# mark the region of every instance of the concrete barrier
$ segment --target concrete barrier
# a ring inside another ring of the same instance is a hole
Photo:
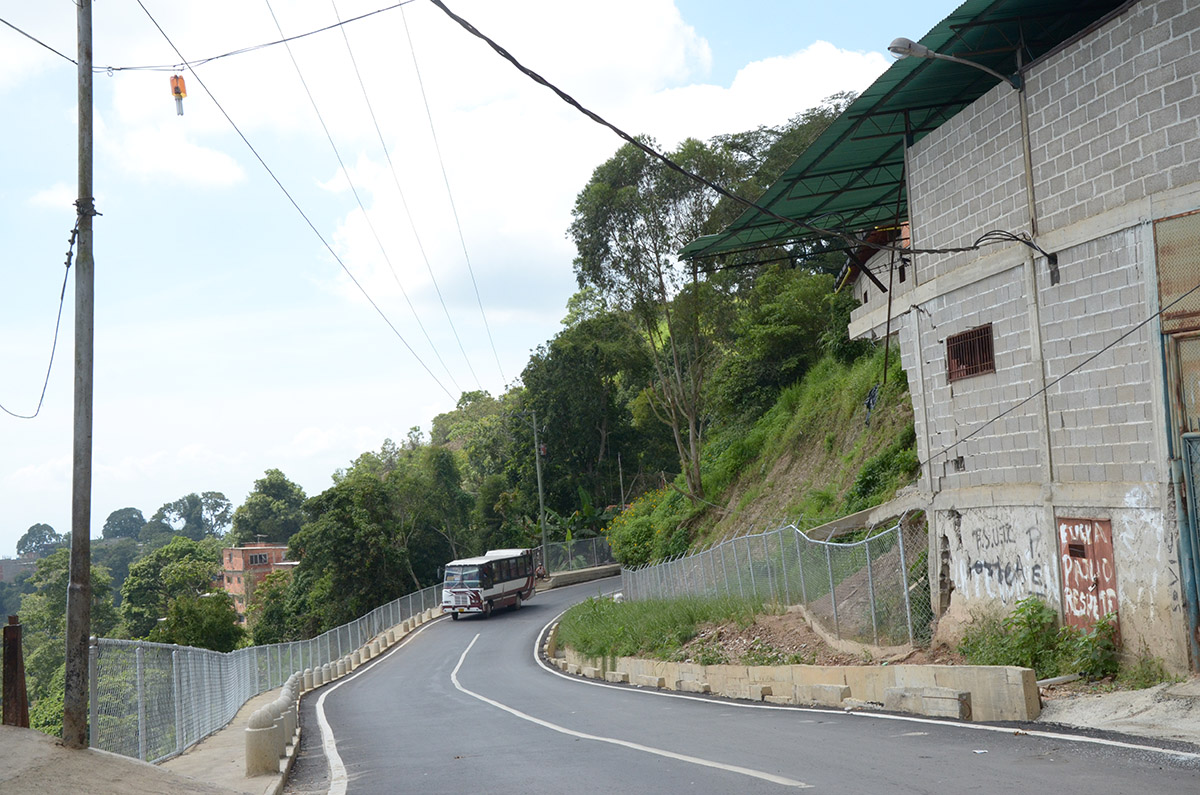
[[[248,778],[263,775],[277,775],[280,771],[280,755],[276,740],[277,735],[275,721],[268,708],[263,707],[251,715],[245,734],[245,774]]]
[[[306,668],[303,674],[303,691],[306,692],[312,690],[314,686],[314,673],[312,668]]]
[[[823,666],[801,665],[767,666],[703,665],[621,657],[613,659],[584,657],[571,649],[558,648],[564,656],[567,671],[603,680],[610,671],[626,674],[630,682],[690,692],[709,692],[727,697],[767,701],[771,703],[885,708],[934,716],[950,716],[979,721],[1031,721],[1040,714],[1040,701],[1034,675],[1030,669],[1002,666],[891,665],[887,666]]]

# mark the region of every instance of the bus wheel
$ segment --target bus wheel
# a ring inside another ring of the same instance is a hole
[[[492,613],[492,602],[489,601],[484,604],[482,616],[485,620],[490,617]]]
[[[451,613],[452,620],[455,621],[459,620],[459,614],[457,613]]]

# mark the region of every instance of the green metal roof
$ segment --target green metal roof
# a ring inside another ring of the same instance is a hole
[[[900,59],[864,91],[755,203],[784,218],[851,235],[907,218],[903,165],[905,144],[920,140],[999,83],[998,78],[968,66],[935,59],[909,57]],[[1131,0],[967,0],[919,41],[935,52],[969,59],[1006,75],[1017,73],[1018,59],[1027,65],[1111,13],[1131,4]],[[683,257],[701,257],[773,246],[829,235],[774,218],[758,209],[749,209],[721,232],[696,239],[680,252]]]

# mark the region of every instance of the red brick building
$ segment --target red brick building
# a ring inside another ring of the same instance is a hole
[[[245,611],[255,585],[267,575],[276,570],[291,568],[295,563],[286,560],[287,545],[252,543],[240,547],[226,548],[222,551],[223,561],[222,588],[232,596],[241,623],[245,623]]]

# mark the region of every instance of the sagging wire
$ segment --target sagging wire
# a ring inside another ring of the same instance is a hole
[[[188,70],[268,174],[350,280],[418,363],[444,393],[454,401],[455,397],[416,352],[380,307],[350,270],[296,200],[253,145],[193,68],[188,66]],[[136,1],[155,27],[180,58],[182,63],[187,64],[186,60],[141,0]]]
[[[403,0],[394,4],[381,8],[314,30],[277,40],[241,48],[217,55],[191,61],[183,61],[176,64],[166,65],[114,66],[93,66],[93,72],[103,72],[109,75],[121,71],[181,71],[185,68],[191,68],[229,57],[248,53],[301,39],[322,33],[410,4],[416,0]],[[43,47],[73,64],[77,64],[76,60],[66,55],[5,20],[0,18],[0,22]]]
[[[919,462],[918,466],[922,467],[976,436],[996,422],[1037,397],[1047,392],[1069,376],[1079,371],[1084,367],[1193,294],[1200,292],[1200,282],[1159,310],[1140,322],[1100,349],[1041,388],[1012,406],[988,420],[966,436]]]
[[[78,237],[80,219],[85,215],[97,216],[101,214],[94,209],[93,199],[89,198],[75,201],[75,205],[77,209],[75,224],[70,234],[68,250],[66,254],[64,275],[60,295],[60,301],[57,313],[51,351],[43,385],[35,411],[31,414],[26,415],[17,413],[0,404],[0,410],[17,419],[33,419],[38,416],[43,405],[55,357],[58,339],[61,326],[61,318],[65,300],[65,292],[74,255],[74,250]]]
[[[883,243],[873,243],[840,230],[824,228],[802,220],[783,216],[706,179],[684,168],[666,156],[584,106],[574,98],[539,74],[524,65],[498,43],[477,29],[468,21],[454,13],[440,0],[430,1],[469,33],[485,42],[499,55],[532,80],[552,91],[561,99],[595,122],[609,129],[619,137],[678,173],[702,185],[735,202],[775,220],[822,236],[839,238],[856,247],[867,247],[880,251],[903,251],[909,253],[932,254],[945,254],[964,253],[978,250],[983,245],[1000,242],[999,238],[967,247],[958,247],[931,249],[910,249]]]

